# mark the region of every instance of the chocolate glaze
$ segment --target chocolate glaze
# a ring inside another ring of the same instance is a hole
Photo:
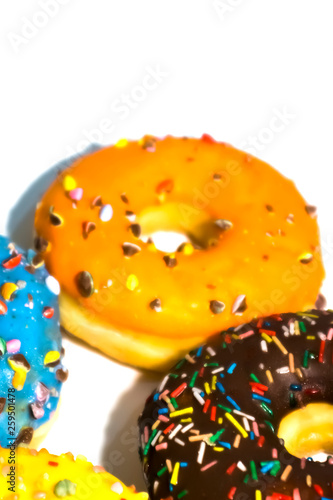
[[[140,454],[151,500],[177,499],[196,500],[204,499],[215,500],[245,500],[259,498],[315,500],[324,497],[333,499],[333,460],[321,463],[294,457],[287,452],[282,441],[276,435],[281,420],[293,410],[314,402],[333,403],[333,346],[331,329],[333,325],[333,312],[314,310],[306,313],[288,314],[261,319],[217,335],[201,348],[192,352],[169,373],[158,388],[148,399],[144,410],[139,419],[139,426],[141,439]],[[263,401],[254,399],[251,385],[256,379],[267,388],[262,396],[271,402],[265,402],[266,410],[262,405]],[[230,409],[230,414],[244,429],[249,424],[248,437],[235,438],[241,433],[226,416],[226,411],[219,404]],[[176,390],[171,401],[176,411],[193,408],[193,412],[171,417],[167,399]],[[202,441],[189,441],[189,437],[195,436],[192,430],[214,435],[201,445]],[[201,403],[195,398],[190,382],[198,371],[194,387],[200,389]],[[236,407],[254,418],[258,426],[259,434],[249,418],[244,422]],[[265,470],[263,462],[277,462],[275,470]],[[202,463],[198,463],[198,454],[201,446],[205,448]],[[213,445],[212,441],[221,429],[225,429]],[[213,372],[221,368],[225,370],[215,373],[216,378],[214,390]],[[290,352],[294,357],[295,373],[290,360]],[[182,432],[192,421],[194,425],[191,429]],[[180,423],[182,427],[174,436],[172,434]],[[174,474],[176,463],[180,464],[178,473]],[[240,440],[238,448],[234,446],[235,439]],[[159,416],[164,419],[156,427]],[[211,402],[205,413],[208,398]],[[216,382],[222,384],[217,389]],[[276,339],[282,343],[278,346]]]

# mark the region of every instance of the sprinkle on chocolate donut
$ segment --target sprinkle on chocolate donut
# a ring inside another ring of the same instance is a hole
[[[148,399],[139,421],[141,440],[140,452],[151,500],[179,499],[240,500],[316,500],[322,498],[333,498],[333,459],[328,457],[325,463],[316,462],[305,453],[311,450],[311,456],[323,451],[328,455],[333,452],[332,420],[333,416],[333,311],[311,310],[305,313],[276,315],[256,320],[222,332],[181,360],[162,381],[159,387]]]

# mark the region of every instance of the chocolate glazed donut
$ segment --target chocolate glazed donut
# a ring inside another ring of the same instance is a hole
[[[312,310],[304,313],[276,315],[230,329],[212,338],[210,342],[190,353],[164,378],[159,387],[148,399],[139,421],[141,441],[140,452],[151,500],[201,499],[220,500],[272,499],[277,500],[313,500],[333,497],[333,460],[328,456],[323,464],[313,458],[319,452],[331,453],[333,449],[333,363],[333,312]]]

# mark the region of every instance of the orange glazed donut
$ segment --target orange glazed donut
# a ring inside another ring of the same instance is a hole
[[[37,209],[35,223],[37,233],[36,246],[43,256],[49,271],[61,284],[60,306],[63,327],[73,334],[120,361],[151,369],[163,369],[199,343],[216,332],[263,315],[300,310],[314,306],[324,274],[319,247],[319,237],[314,207],[307,205],[292,183],[267,164],[226,144],[217,142],[205,134],[201,139],[176,138],[168,137],[162,140],[146,137],[137,142],[120,141],[114,146],[106,148],[78,160],[69,168],[61,173],[44,196]],[[170,253],[158,250],[153,241],[157,231],[171,231],[185,234],[188,241]]]

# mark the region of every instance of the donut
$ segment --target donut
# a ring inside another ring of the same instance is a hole
[[[184,498],[188,500],[246,500],[316,500],[333,497],[333,459],[327,456],[333,453],[333,342],[333,311],[311,310],[303,313],[274,315],[231,328],[215,336],[207,343],[187,355],[163,379],[159,387],[148,399],[139,421],[141,441],[140,452],[151,500],[172,500]]]
[[[162,140],[146,137],[139,141],[122,140],[115,145],[81,158],[59,174],[38,205],[35,218],[36,248],[45,260],[48,270],[61,284],[60,304],[61,322],[65,329],[110,356],[123,362],[146,368],[164,370],[191,349],[218,331],[250,320],[254,317],[314,307],[324,273],[320,252],[318,230],[314,207],[307,205],[292,183],[268,165],[226,144],[216,142],[205,134],[200,140],[168,137]],[[155,236],[162,231],[179,233],[186,239],[172,251],[159,250]]]
[[[62,363],[63,354],[60,330],[58,301],[59,283],[48,274],[41,258],[33,251],[25,252],[0,235],[0,445],[5,448],[14,440],[17,444],[38,444],[44,437],[56,415],[61,388],[68,374]]]
[[[39,452],[32,449],[20,447],[12,450],[0,448],[0,490],[2,500],[19,500],[44,499],[51,500],[60,498],[86,500],[148,500],[148,495],[144,493],[136,493],[134,486],[128,488],[120,481],[99,466],[93,466],[84,456],[80,455],[75,460],[72,454],[68,453],[58,456],[50,454],[44,448]]]

